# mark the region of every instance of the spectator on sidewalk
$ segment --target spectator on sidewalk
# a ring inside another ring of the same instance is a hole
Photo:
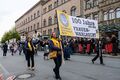
[[[117,39],[115,35],[112,35],[111,41],[113,46],[112,53],[113,56],[117,56],[117,52],[118,48],[117,43]]]
[[[70,47],[68,42],[65,42],[64,45],[64,56],[65,60],[70,60],[70,56],[71,52]]]

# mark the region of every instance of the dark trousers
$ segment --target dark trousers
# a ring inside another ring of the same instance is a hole
[[[27,66],[30,67],[34,67],[34,55],[29,53],[27,55]],[[32,65],[29,64],[32,63]]]
[[[3,56],[6,56],[7,52],[8,51],[3,51]]]
[[[60,78],[60,72],[59,72],[61,65],[62,61],[62,57],[59,55],[58,57],[54,59],[55,67],[53,70],[55,74],[56,79],[57,78]]]
[[[100,55],[98,51],[97,54],[92,60],[92,61],[96,61],[99,56],[100,62],[100,64],[103,64],[103,57],[101,52]]]
[[[112,50],[114,56],[115,55],[116,57],[117,53],[117,48],[118,50],[117,45],[116,43],[113,43],[113,52]]]
[[[25,56],[26,61],[27,59],[27,51],[24,47],[23,50],[23,52]]]

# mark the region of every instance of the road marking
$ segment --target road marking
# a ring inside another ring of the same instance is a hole
[[[9,76],[7,75],[11,75],[10,74],[6,68],[1,64],[0,65],[0,69],[3,71],[4,75]]]

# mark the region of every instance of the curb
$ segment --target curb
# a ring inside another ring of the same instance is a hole
[[[111,58],[115,58],[120,59],[120,55],[117,56],[105,55],[103,53],[103,57]],[[84,54],[74,53],[73,55],[86,56],[95,56],[97,54],[87,55],[89,54]]]

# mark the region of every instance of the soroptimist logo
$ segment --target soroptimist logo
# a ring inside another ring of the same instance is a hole
[[[66,15],[62,13],[61,15],[60,13],[60,22],[66,27],[68,27],[68,23],[69,25]]]

